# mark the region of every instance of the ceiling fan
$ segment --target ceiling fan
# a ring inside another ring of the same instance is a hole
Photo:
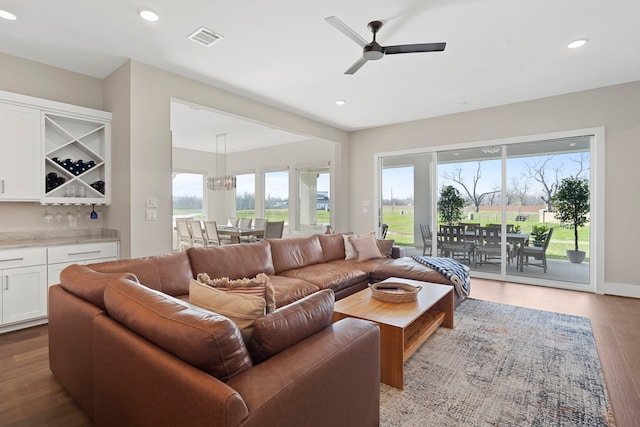
[[[444,51],[446,44],[445,42],[434,43],[412,44],[386,46],[382,46],[376,42],[376,36],[383,24],[381,21],[372,21],[367,25],[373,34],[373,40],[369,43],[353,30],[345,24],[339,18],[331,16],[324,19],[330,24],[355,42],[363,48],[363,56],[354,63],[344,74],[353,74],[357,71],[369,60],[380,60],[384,55],[410,53]]]

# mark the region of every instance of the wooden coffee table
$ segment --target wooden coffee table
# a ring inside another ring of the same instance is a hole
[[[382,382],[399,389],[404,389],[404,363],[427,339],[440,325],[449,328],[454,328],[454,290],[453,286],[430,283],[398,278],[389,278],[383,282],[400,282],[422,287],[415,301],[404,303],[397,303],[385,302],[372,297],[370,289],[365,289],[336,302],[333,317],[334,322],[345,317],[354,317],[376,322],[380,326],[381,342],[381,378]]]

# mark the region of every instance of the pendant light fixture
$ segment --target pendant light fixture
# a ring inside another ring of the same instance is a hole
[[[216,176],[207,179],[207,189],[214,191],[228,191],[236,188],[236,180],[235,176],[227,175],[226,170],[226,133],[215,134],[216,140]],[[222,144],[224,156],[221,162],[220,157],[221,158],[219,146]],[[221,168],[219,168],[219,163],[222,163],[222,173],[220,173]]]

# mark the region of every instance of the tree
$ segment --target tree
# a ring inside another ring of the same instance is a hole
[[[438,207],[438,211],[443,222],[445,222],[450,225],[461,220],[465,203],[459,192],[455,187],[450,185],[446,186],[443,186],[440,193],[440,197],[437,203]]]
[[[478,184],[482,176],[481,173],[481,162],[477,161],[477,167],[476,174],[473,174],[471,187],[467,186],[462,175],[462,169],[459,168],[449,174],[444,174],[443,178],[453,181],[462,187],[466,193],[474,207],[474,212],[479,212],[479,208],[482,204],[482,203],[486,196],[502,191],[500,190],[495,190],[478,194]]]
[[[574,231],[575,251],[579,251],[578,244],[578,228],[584,226],[588,221],[587,215],[590,211],[590,198],[589,183],[586,178],[570,177],[562,180],[553,199],[554,206],[557,212],[556,217],[564,224],[568,224]]]
[[[553,197],[556,193],[560,177],[561,168],[552,168],[547,165],[552,161],[554,156],[548,156],[545,160],[531,164],[527,163],[525,165],[527,169],[527,176],[533,179],[542,185],[543,189],[543,194],[541,198],[545,204],[547,211],[551,211],[553,207],[552,204]]]

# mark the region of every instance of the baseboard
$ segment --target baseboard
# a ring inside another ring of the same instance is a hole
[[[611,295],[622,296],[627,297],[640,298],[640,285],[636,285],[616,283],[606,282],[603,287],[599,289],[600,293]]]

